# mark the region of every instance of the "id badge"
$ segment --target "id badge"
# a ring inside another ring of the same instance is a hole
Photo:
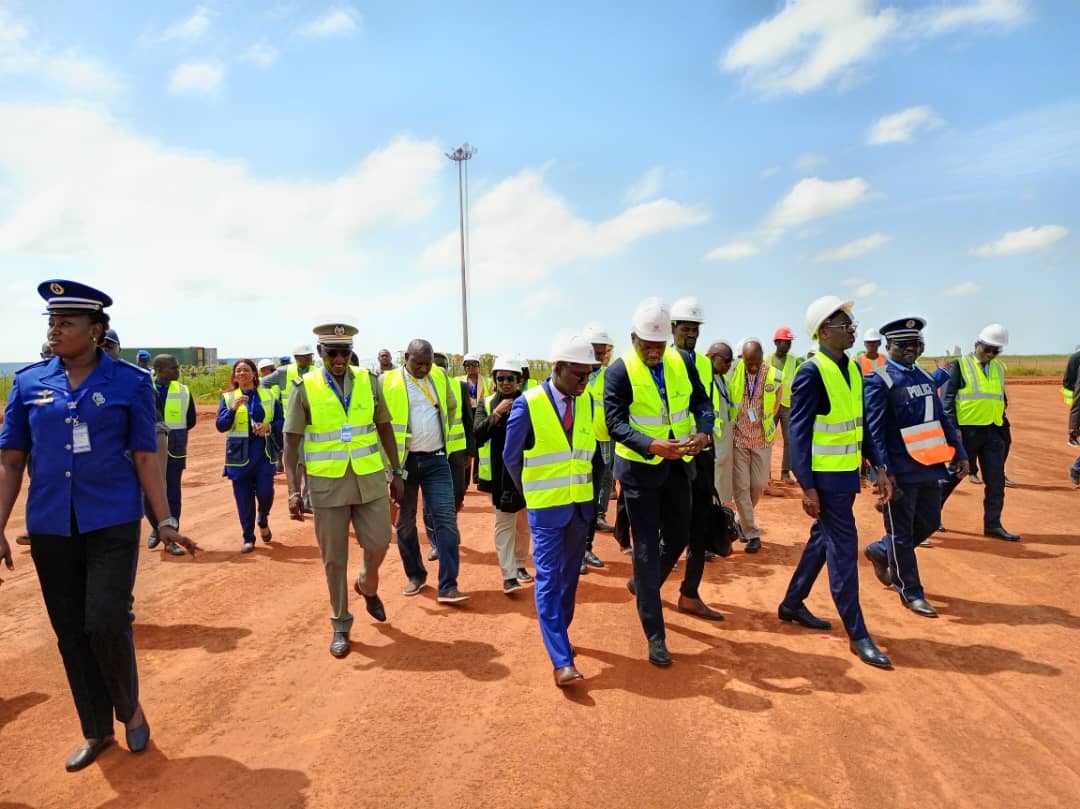
[[[352,425],[344,425],[341,429],[341,441],[344,443],[350,443],[352,440]]]
[[[757,423],[758,417],[754,408],[748,408],[747,413],[750,423]]]
[[[88,425],[81,423],[73,426],[73,453],[78,454],[91,452],[91,447],[88,428]]]

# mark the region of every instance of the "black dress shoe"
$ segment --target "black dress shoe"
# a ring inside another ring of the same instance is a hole
[[[366,611],[376,620],[384,623],[387,619],[383,602],[377,594],[372,596],[361,593],[366,603]]]
[[[780,620],[787,622],[795,622],[807,628],[818,630],[831,630],[832,626],[830,622],[815,616],[802,603],[798,607],[793,609],[781,604],[778,608],[778,616]]]
[[[580,564],[579,571],[579,575],[586,575],[588,572],[588,567],[585,559],[583,558]]]
[[[437,561],[439,558],[439,552],[436,547],[432,546],[427,556],[427,561]]]
[[[671,657],[667,649],[664,639],[649,640],[649,658],[650,662],[657,666],[664,667],[670,666],[672,662]]]
[[[133,729],[127,729],[125,732],[127,745],[130,751],[134,753],[139,753],[145,751],[150,739],[150,727],[144,716],[143,722],[140,727]]]
[[[747,544],[745,550],[746,553],[757,553],[761,547],[761,542],[760,537],[752,537],[747,540]]]
[[[600,532],[613,533],[615,529],[614,525],[613,525],[601,517],[596,518],[596,530]]]
[[[888,669],[893,667],[890,660],[884,653],[882,653],[870,638],[866,637],[858,640],[851,640],[849,644],[850,650],[859,657],[861,661],[875,667]]]
[[[350,649],[349,632],[344,632],[334,631],[333,638],[330,647],[330,653],[336,658],[343,658],[349,653]]]
[[[1020,535],[1014,534],[1008,531],[1001,526],[996,527],[983,530],[985,536],[1012,542],[1016,542],[1020,540]]]
[[[886,555],[868,545],[863,549],[864,556],[871,562],[876,577],[881,584],[887,587],[892,587],[892,577],[889,568],[888,560]]]
[[[931,604],[925,598],[920,598],[904,602],[906,607],[917,614],[926,617],[933,618],[937,618],[938,614]]]
[[[79,771],[94,762],[100,753],[114,742],[114,737],[110,735],[101,739],[88,740],[68,757],[65,767],[68,772]]]
[[[587,565],[598,568],[603,568],[606,564],[590,550],[585,551],[584,561]]]
[[[630,593],[635,596],[637,595],[637,589],[635,580],[632,578],[627,580],[626,586]]]

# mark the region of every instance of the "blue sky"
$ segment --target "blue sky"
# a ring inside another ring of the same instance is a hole
[[[0,359],[33,357],[43,333],[36,283],[54,275],[95,283],[114,295],[113,320],[126,345],[211,345],[227,356],[285,354],[320,321],[343,318],[359,326],[358,351],[365,358],[421,335],[447,350],[461,351],[456,170],[443,154],[467,140],[480,148],[470,165],[471,349],[544,356],[554,334],[599,321],[625,346],[632,309],[642,297],[697,295],[706,307],[705,341],[770,335],[781,324],[794,327],[805,350],[804,310],[820,294],[849,295],[864,327],[911,314],[927,317],[929,350],[970,344],[981,326],[998,320],[1011,328],[1013,353],[1065,352],[1080,341],[1075,315],[1080,284],[1080,91],[1080,6],[1042,0],[932,0],[891,4],[861,0],[665,4],[466,5],[207,2],[115,3],[104,16],[99,3],[0,2],[0,281],[8,324],[0,338]]]

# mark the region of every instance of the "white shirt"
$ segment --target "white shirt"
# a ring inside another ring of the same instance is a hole
[[[441,409],[434,406],[422,387],[418,386],[413,380],[412,376],[406,372],[405,377],[409,403],[409,425],[410,435],[406,442],[406,450],[418,452],[433,452],[445,449],[445,445]],[[439,399],[436,387],[429,376],[420,381],[423,386],[426,382],[426,388],[432,397]]]

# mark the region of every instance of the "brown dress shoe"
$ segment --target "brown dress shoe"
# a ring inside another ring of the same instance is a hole
[[[555,684],[559,687],[567,687],[576,681],[584,679],[583,675],[572,665],[553,669]]]
[[[719,621],[725,620],[723,614],[711,608],[707,605],[699,598],[693,599],[680,594],[677,604],[677,608],[679,612],[695,615],[708,620]]]

